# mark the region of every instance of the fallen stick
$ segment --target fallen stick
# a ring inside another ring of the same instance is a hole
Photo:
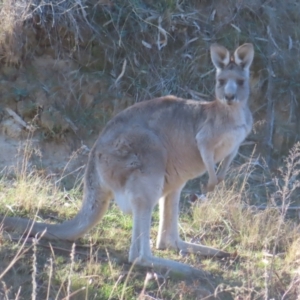
[[[33,127],[29,125],[16,113],[11,109],[10,108],[6,108],[7,113],[18,123],[23,127],[28,130],[31,131],[34,129]]]
[[[245,204],[238,204],[236,205],[240,205],[244,208],[251,208],[261,210],[273,208],[277,209],[281,209],[283,208],[289,211],[299,211],[300,213],[300,206],[290,205],[286,207],[278,205],[271,205],[263,204],[255,205],[247,204],[243,203]],[[195,203],[193,202],[199,201],[200,203],[203,202],[209,201],[205,194],[189,193],[189,192],[185,194],[189,197],[190,203]]]

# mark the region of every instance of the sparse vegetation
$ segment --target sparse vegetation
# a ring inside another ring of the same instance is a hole
[[[299,56],[300,52],[299,33],[300,4],[294,0],[254,1],[157,1],[81,0],[77,1],[3,0],[0,4],[0,143],[5,146],[1,152],[0,213],[58,222],[70,218],[77,212],[81,199],[81,178],[86,156],[79,153],[87,151],[101,128],[111,116],[135,102],[167,94],[197,99],[212,97],[214,80],[208,50],[211,42],[219,42],[231,49],[247,41],[255,45],[256,54],[251,76],[252,96],[250,102],[255,120],[255,126],[248,143],[243,146],[225,183],[205,200],[195,200],[199,187],[198,179],[189,183],[182,198],[181,233],[184,237],[230,251],[234,255],[228,260],[206,259],[169,251],[155,251],[158,255],[189,263],[198,268],[203,268],[213,275],[205,284],[194,278],[184,278],[156,273],[151,270],[129,266],[127,262],[127,253],[130,243],[132,224],[130,216],[123,215],[113,203],[99,226],[75,244],[45,241],[2,231],[0,235],[0,298],[7,299],[271,299],[300,299],[300,279],[299,196],[299,144],[292,146],[299,138]],[[154,244],[158,217],[156,212],[153,217],[152,239]],[[8,114],[6,108],[10,108],[20,119]],[[28,140],[32,142],[20,145],[15,142]],[[15,168],[3,168],[16,161]],[[289,158],[284,163],[283,158],[290,151]],[[67,154],[61,149],[71,147]]]
[[[274,179],[274,190],[265,209],[260,210],[255,206],[251,206],[247,186],[251,176],[251,171],[247,177],[243,176],[245,167],[250,168],[251,161],[231,171],[242,178],[233,184],[227,181],[206,199],[190,203],[191,188],[183,195],[182,204],[181,233],[185,238],[214,246],[231,252],[233,256],[229,260],[201,259],[195,255],[178,254],[170,251],[157,251],[157,255],[186,262],[198,268],[202,268],[215,276],[208,278],[208,284],[193,278],[184,278],[166,273],[156,273],[149,269],[133,268],[127,263],[127,252],[129,248],[132,223],[131,217],[122,214],[113,203],[101,223],[86,236],[74,244],[63,242],[47,242],[39,239],[2,232],[0,257],[2,262],[0,277],[6,288],[0,289],[7,299],[115,299],[206,299],[213,296],[219,299],[299,299],[300,265],[300,244],[298,219],[286,217],[293,195],[299,187],[299,181],[295,180],[299,175],[300,153],[300,143],[291,150],[280,177]],[[34,172],[28,174],[23,167],[25,173],[21,173],[13,180],[3,177],[1,183],[1,214],[6,213],[34,217],[41,216],[51,222],[70,218],[75,215],[81,200],[81,192],[61,192],[46,179]],[[158,217],[154,213],[152,236],[154,242],[156,235]]]

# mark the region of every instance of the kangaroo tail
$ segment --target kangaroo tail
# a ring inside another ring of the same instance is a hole
[[[99,168],[99,159],[96,154],[95,147],[91,151],[85,172],[84,181],[84,190],[82,207],[76,216],[72,219],[59,224],[52,224],[40,223],[27,219],[15,217],[0,217],[0,221],[5,229],[25,232],[34,235],[45,231],[44,237],[48,239],[75,240],[83,235],[97,223],[98,223],[106,211],[112,194],[101,185],[101,180],[98,168]]]

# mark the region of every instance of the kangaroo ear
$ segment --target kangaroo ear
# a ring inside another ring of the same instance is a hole
[[[254,49],[253,45],[249,43],[245,43],[236,49],[234,53],[234,60],[236,64],[240,66],[245,70],[249,70],[250,67],[254,57]]]
[[[216,44],[212,44],[210,48],[211,58],[212,61],[217,70],[221,70],[223,69],[229,64],[230,60],[230,54],[228,50],[223,46]]]

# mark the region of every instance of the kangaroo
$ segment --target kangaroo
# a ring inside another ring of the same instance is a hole
[[[239,147],[251,130],[253,121],[248,105],[250,89],[249,84],[249,69],[254,56],[253,44],[246,43],[236,49],[233,55],[223,46],[214,43],[210,48],[211,58],[216,70],[215,100],[211,102],[198,101],[183,99],[172,96],[166,96],[138,103],[121,112],[108,122],[90,152],[84,176],[83,206],[74,218],[59,224],[38,223],[26,219],[13,217],[1,217],[5,229],[18,229],[36,234],[46,230],[43,237],[51,239],[76,240],[97,224],[108,208],[110,200],[114,198],[122,212],[133,214],[133,227],[131,245],[129,253],[129,262],[144,266],[163,267],[188,274],[194,274],[195,269],[188,265],[171,260],[157,257],[152,255],[150,244],[151,214],[155,205],[159,203],[160,217],[158,236],[156,246],[159,249],[171,248],[201,255],[223,257],[230,253],[213,248],[183,241],[180,237],[178,228],[179,202],[181,191],[188,180],[208,172],[209,178],[206,188],[208,192],[212,191],[219,182],[223,180],[230,164],[236,155]],[[218,176],[215,170],[215,164],[223,160]]]

